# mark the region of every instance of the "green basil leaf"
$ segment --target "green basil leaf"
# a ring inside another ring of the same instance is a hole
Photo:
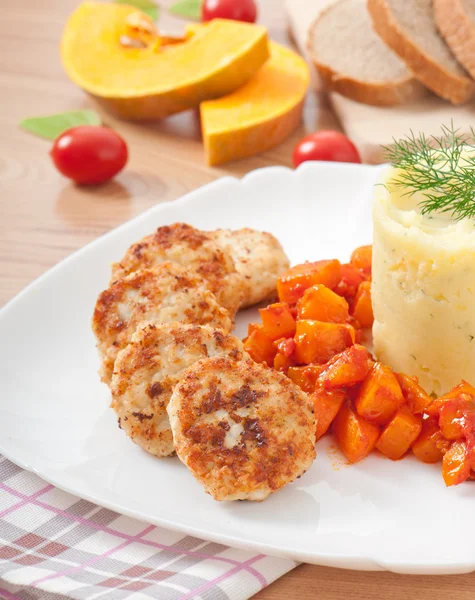
[[[72,127],[80,125],[101,125],[101,117],[97,112],[90,110],[83,110],[81,111],[71,111],[47,116],[28,118],[21,121],[19,125],[24,129],[34,134],[47,139],[54,140],[63,132]]]
[[[179,1],[169,7],[169,11],[176,15],[195,20],[199,20],[201,16],[201,8],[202,0],[177,0]]]
[[[116,3],[122,4],[126,4],[134,7],[140,10],[145,13],[149,16],[155,21],[157,21],[159,16],[159,9],[156,3],[151,0],[115,0]]]

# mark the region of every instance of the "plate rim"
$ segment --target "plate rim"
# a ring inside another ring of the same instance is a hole
[[[0,436],[0,454],[13,463],[59,489],[120,514],[161,527],[214,542],[221,543],[246,550],[284,558],[295,561],[354,570],[377,571],[388,571],[407,574],[460,574],[475,571],[475,559],[464,563],[458,561],[451,564],[420,561],[416,564],[393,561],[383,561],[370,554],[363,556],[298,552],[262,542],[249,542],[244,539],[228,533],[223,534],[215,533],[202,529],[198,526],[183,524],[165,518],[145,515],[137,509],[131,508],[119,501],[115,502],[104,499],[92,492],[85,491],[61,482],[54,475],[44,474],[38,469],[5,448],[4,438]],[[156,204],[79,248],[54,265],[28,284],[0,309],[0,320],[4,319],[12,308],[28,294],[58,272],[68,267],[69,262],[94,248],[99,241],[116,235],[132,224],[147,220],[150,215],[171,205],[183,207],[194,201],[194,197],[206,190],[214,189],[230,183],[240,185],[264,174],[277,171],[289,173],[294,176],[311,169],[383,171],[388,165],[366,165],[351,163],[321,162],[305,162],[296,169],[280,166],[263,167],[252,171],[240,178],[227,175],[190,191],[175,199]]]

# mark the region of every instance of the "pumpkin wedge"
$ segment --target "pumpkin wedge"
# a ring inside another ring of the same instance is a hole
[[[64,30],[61,46],[61,56],[67,74],[75,83],[96,98],[104,107],[122,118],[133,120],[157,119],[198,106],[202,101],[228,94],[248,81],[268,59],[269,53],[266,29],[262,27],[230,20],[214,20],[198,29],[180,43],[161,43],[153,22],[147,15],[127,4],[84,2],[71,15]]]
[[[304,100],[309,83],[309,70],[305,61],[293,51],[274,42],[270,42],[271,57],[251,80],[234,92],[222,98],[203,102],[200,109],[201,113],[202,130],[208,165],[216,165],[263,152],[283,142],[297,127],[301,119]]]

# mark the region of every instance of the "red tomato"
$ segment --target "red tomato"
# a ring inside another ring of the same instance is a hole
[[[257,8],[254,0],[203,0],[201,11],[202,21],[208,21],[217,18],[236,20],[254,23],[257,17]]]
[[[109,180],[122,170],[128,160],[128,150],[125,141],[115,132],[109,128],[96,126],[85,125],[71,128],[63,133],[56,139],[50,152],[53,161],[57,169],[64,175],[79,184],[91,185],[105,182]]]
[[[322,130],[304,137],[297,145],[292,155],[294,168],[306,161],[333,161],[340,162],[361,163],[361,158],[354,144],[343,134],[339,132],[328,130]]]

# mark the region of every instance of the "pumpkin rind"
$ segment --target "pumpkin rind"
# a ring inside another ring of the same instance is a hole
[[[231,160],[248,157],[267,150],[281,143],[293,133],[301,121],[304,100],[309,83],[309,70],[305,61],[293,51],[274,42],[270,42],[271,57],[251,80],[234,92],[219,99],[207,101],[201,104],[201,123],[208,164],[217,165]]]

